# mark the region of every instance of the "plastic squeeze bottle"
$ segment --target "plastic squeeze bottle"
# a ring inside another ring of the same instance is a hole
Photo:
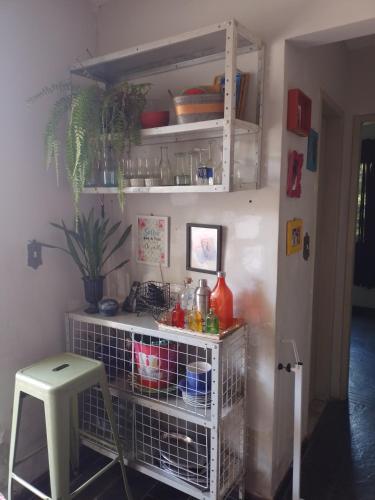
[[[229,328],[233,323],[233,295],[231,291],[227,285],[225,279],[225,272],[219,272],[217,274],[218,280],[211,294],[211,307],[219,320],[219,326],[220,330],[224,330]]]

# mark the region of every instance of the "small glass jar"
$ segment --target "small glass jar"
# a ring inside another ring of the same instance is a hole
[[[117,186],[116,173],[113,161],[113,153],[111,145],[103,147],[102,158],[101,170],[102,176],[102,185],[105,187],[113,187]]]
[[[148,187],[157,186],[160,184],[159,167],[159,160],[156,158],[145,158],[145,185]]]
[[[133,160],[132,167],[132,175],[130,181],[132,187],[141,187],[145,186],[144,172],[143,165],[143,160],[142,158],[138,158],[135,160]]]
[[[183,152],[178,152],[180,153],[175,153],[176,163],[176,174],[174,177],[175,185],[187,185],[191,184],[191,176],[189,175],[189,171],[187,153]]]
[[[198,175],[199,156],[198,151],[194,150],[187,152],[188,173],[190,177],[190,184],[196,185],[198,180],[197,173]]]
[[[128,158],[123,157],[121,160],[121,172],[123,176],[123,185],[124,187],[128,187],[132,184],[130,184],[131,171],[130,173],[131,164],[131,160]]]
[[[166,186],[173,185],[172,172],[172,171],[168,156],[168,147],[166,146],[161,146],[161,155],[159,165],[160,174],[161,178],[161,185]]]

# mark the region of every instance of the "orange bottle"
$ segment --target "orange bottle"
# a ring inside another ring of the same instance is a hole
[[[217,272],[218,279],[216,284],[211,294],[211,307],[214,311],[219,320],[219,326],[220,330],[224,330],[230,327],[233,323],[233,295],[231,291],[227,285],[225,281],[225,272]]]

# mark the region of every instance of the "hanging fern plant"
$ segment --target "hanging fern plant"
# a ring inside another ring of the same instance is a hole
[[[103,151],[108,147],[113,151],[116,160],[117,168],[118,196],[121,209],[123,209],[124,201],[124,174],[121,159],[125,152],[129,157],[132,144],[140,144],[140,116],[146,105],[146,97],[150,87],[150,84],[130,84],[127,82],[123,82],[106,91],[103,97],[101,111],[102,137],[104,138]]]
[[[60,137],[60,124],[67,114],[65,137],[67,175],[73,190],[74,207],[78,215],[79,199],[85,185],[90,177],[93,166],[109,147],[114,152],[116,165],[119,201],[122,210],[124,205],[124,174],[121,159],[124,154],[130,154],[131,146],[140,143],[140,116],[146,104],[146,98],[150,84],[130,84],[126,81],[108,89],[103,89],[97,84],[84,87],[73,86],[70,82],[61,82],[44,88],[36,95],[28,100],[32,103],[39,98],[57,92],[61,94],[53,106],[45,130],[44,143],[47,169],[52,166],[56,169],[57,182],[59,182],[61,142]]]

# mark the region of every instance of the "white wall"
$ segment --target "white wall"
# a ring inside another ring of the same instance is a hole
[[[299,302],[300,309],[296,321],[291,312],[290,302],[280,299],[277,336],[275,326],[277,261],[280,230],[280,249],[284,249],[282,240],[285,228],[285,217],[294,210],[287,206],[279,224],[279,197],[284,195],[286,142],[282,145],[281,139],[286,117],[283,110],[286,100],[286,91],[284,85],[284,44],[286,39],[361,21],[375,17],[375,4],[370,0],[357,2],[355,10],[350,0],[322,1],[288,0],[270,2],[238,0],[228,2],[209,0],[183,0],[179,2],[168,0],[133,2],[121,0],[113,0],[106,3],[99,12],[99,53],[104,53],[158,39],[226,19],[234,17],[264,40],[267,44],[263,158],[262,163],[264,187],[260,191],[225,195],[144,196],[128,197],[126,212],[126,218],[133,221],[136,213],[155,213],[172,216],[172,256],[171,267],[165,278],[173,280],[181,279],[184,274],[185,250],[184,228],[186,222],[202,222],[221,223],[228,227],[225,248],[225,265],[230,285],[243,299],[237,301],[237,307],[251,324],[249,425],[250,429],[248,487],[249,491],[265,498],[271,497],[291,459],[291,396],[292,379],[282,382],[278,374],[275,408],[275,371],[280,337],[297,335],[299,331],[309,332],[311,321],[311,300]],[[320,104],[315,98],[319,88],[319,82],[311,69],[315,67],[326,79],[328,90],[342,103],[342,94],[333,71],[343,72],[341,54],[331,53],[325,57],[311,55],[311,68],[301,62],[303,69],[299,74],[293,70],[293,79],[313,91],[315,103]],[[307,278],[300,296],[310,299],[312,283],[312,259],[305,269],[293,259],[286,263],[280,250],[280,278],[288,290],[298,290],[300,271]],[[301,212],[314,232],[315,180],[310,180]],[[144,273],[133,265],[132,275],[150,277],[156,274]],[[309,341],[303,347],[303,356],[309,358]],[[373,25],[366,22],[361,25],[363,30],[371,30]],[[283,319],[287,320],[290,330],[286,331]],[[288,276],[291,280],[290,286],[284,281]],[[352,33],[356,31],[354,25],[349,27]],[[290,273],[281,270],[286,265]],[[283,418],[285,426],[278,424]]]
[[[290,132],[284,131],[282,171],[281,181],[278,286],[277,317],[277,341],[293,338],[297,343],[300,356],[304,364],[304,384],[303,435],[306,431],[309,397],[312,318],[316,230],[316,219],[319,169],[316,173],[306,170],[307,138],[301,138]],[[325,92],[345,112],[350,113],[347,108],[346,87],[348,67],[346,50],[340,43],[312,49],[300,49],[288,43],[286,50],[285,65],[287,87],[292,88],[301,88],[312,100],[312,128],[321,133],[321,91]],[[290,449],[293,431],[293,378],[280,371],[277,377],[276,386],[277,390],[276,453],[277,458],[276,469],[276,478],[281,479],[290,458]],[[303,219],[303,233],[308,232],[310,236],[310,260],[304,261],[302,252],[286,257],[286,222],[294,217]],[[286,197],[287,171],[287,152],[294,149],[304,154],[304,162],[302,172],[302,197],[295,199]],[[293,360],[293,354],[290,346],[280,345],[279,356],[283,362]]]
[[[72,197],[66,182],[58,189],[53,171],[45,172],[43,153],[43,131],[53,97],[29,106],[26,102],[27,98],[39,91],[44,86],[68,77],[67,69],[77,57],[87,58],[86,49],[95,50],[95,20],[89,4],[84,0],[2,0],[0,8],[0,49],[1,71],[0,85],[1,105],[0,163],[1,167],[0,198],[1,224],[0,269],[1,282],[0,295],[0,381],[0,492],[6,482],[12,399],[15,371],[43,357],[64,350],[64,312],[82,302],[82,291],[78,272],[66,257],[49,250],[43,251],[43,266],[35,271],[27,267],[26,245],[29,239],[63,243],[48,223],[63,218],[69,222],[72,217]],[[40,437],[40,426],[33,416],[27,418],[24,436],[31,447]],[[38,460],[34,459],[31,474],[38,473]]]

